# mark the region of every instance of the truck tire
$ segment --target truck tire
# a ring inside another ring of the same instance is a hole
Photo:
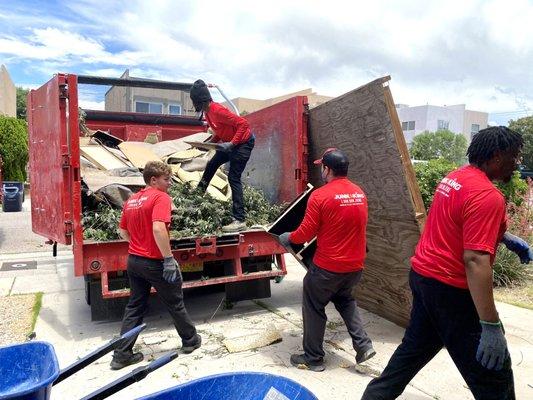
[[[271,297],[270,278],[262,278],[264,279],[259,279],[237,282],[227,283],[225,288],[226,292],[226,301],[233,302],[265,298]],[[250,272],[268,271],[272,270],[273,256],[263,256],[259,257],[250,257],[241,259],[243,273]]]
[[[86,299],[90,307],[91,313],[91,321],[109,321],[122,319],[125,307],[128,301],[128,297],[122,297],[114,299],[104,299],[102,296],[101,280],[91,279],[86,284]]]

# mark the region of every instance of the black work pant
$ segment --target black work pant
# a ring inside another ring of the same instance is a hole
[[[393,354],[381,376],[370,382],[363,395],[363,400],[383,400],[396,399],[415,375],[445,346],[453,361],[468,385],[476,400],[506,400],[515,399],[513,376],[510,356],[505,360],[503,369],[499,371],[487,370],[475,358],[480,338],[481,328],[478,315],[469,291],[446,285],[436,280],[424,277],[411,270],[410,275],[410,284],[413,295],[413,303],[410,320],[401,344]]]
[[[329,302],[333,302],[335,307],[342,317],[352,339],[353,347],[357,352],[365,351],[372,347],[372,343],[365,331],[358,311],[356,302],[352,295],[352,289],[359,281],[362,275],[362,271],[347,273],[335,273],[322,269],[311,262],[303,283],[303,314],[304,330],[303,345],[306,361],[312,364],[321,363],[325,354],[323,348],[323,342],[327,319],[325,308]]]
[[[200,188],[205,191],[211,180],[220,166],[228,162],[230,163],[228,178],[232,193],[232,211],[234,219],[244,223],[245,217],[244,201],[242,184],[241,180],[241,176],[245,168],[255,144],[255,136],[252,134],[251,138],[245,143],[240,144],[234,147],[231,152],[227,152],[217,151],[208,163],[199,184]]]
[[[131,291],[129,301],[126,307],[121,328],[121,335],[141,324],[147,308],[151,287],[155,288],[158,296],[169,312],[184,346],[195,344],[196,338],[196,330],[185,308],[183,298],[182,281],[178,273],[178,280],[174,283],[169,283],[163,279],[163,261],[129,254],[127,268]],[[126,342],[114,352],[115,359],[124,359],[132,356],[132,349],[137,338],[136,336]]]

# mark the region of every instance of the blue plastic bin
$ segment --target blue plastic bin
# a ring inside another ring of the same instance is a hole
[[[3,196],[2,203],[2,208],[4,212],[18,212],[22,211],[22,204],[24,200],[24,186],[23,182],[8,181],[4,181],[2,185]]]
[[[34,341],[15,345],[0,347],[0,400],[45,400],[49,399],[52,385],[59,375],[59,366],[53,346],[49,343],[38,341]]]
[[[254,372],[237,372],[208,376],[143,397],[137,400],[166,400],[189,399],[217,400],[319,400],[316,396],[303,386],[294,381],[284,377],[271,374]]]

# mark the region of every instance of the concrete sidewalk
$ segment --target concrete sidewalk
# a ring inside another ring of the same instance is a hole
[[[112,399],[129,399],[155,392],[203,376],[224,372],[248,370],[266,372],[282,375],[302,383],[321,399],[358,399],[371,378],[382,370],[403,336],[403,329],[375,315],[362,310],[362,316],[367,330],[379,354],[363,366],[354,366],[355,352],[340,316],[332,306],[327,310],[329,320],[325,344],[327,368],[325,372],[317,373],[293,368],[289,361],[290,354],[302,351],[301,289],[304,270],[293,260],[288,258],[288,274],[280,284],[272,283],[272,297],[268,299],[238,302],[231,311],[220,307],[224,298],[224,292],[207,293],[203,290],[190,290],[185,293],[187,307],[204,340],[203,347],[189,355],[182,355],[166,366],[112,397]],[[37,339],[51,342],[55,347],[62,368],[111,339],[120,329],[120,321],[100,323],[90,322],[90,311],[84,300],[83,279],[72,277],[72,256],[64,251],[56,261],[47,256],[38,257],[38,270],[17,272],[17,276],[6,276],[7,272],[0,272],[0,289],[9,286],[9,294],[45,291],[42,308],[36,326]],[[506,327],[508,341],[513,360],[517,398],[533,398],[533,366],[533,312],[504,304],[498,304],[500,315]],[[442,351],[414,379],[401,398],[406,399],[472,399],[468,389],[446,352]],[[141,334],[138,343],[147,360],[179,347],[178,337],[166,312],[154,297],[146,321],[149,328]],[[135,366],[119,371],[111,371],[108,366],[111,356],[107,356],[53,388],[52,399],[79,398],[121,376]],[[283,342],[252,351],[229,354],[221,342],[225,338],[236,338],[263,331],[271,323],[282,333]],[[12,259],[17,255],[0,255],[0,262],[7,258]]]

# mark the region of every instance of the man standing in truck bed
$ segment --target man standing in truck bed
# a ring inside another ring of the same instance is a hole
[[[121,335],[141,324],[146,310],[152,285],[156,290],[157,294],[170,313],[177,331],[182,340],[182,352],[190,353],[201,346],[201,340],[185,308],[183,300],[182,279],[178,264],[172,255],[168,230],[171,219],[172,200],[167,193],[170,183],[171,170],[170,166],[160,161],[150,161],[146,165],[142,174],[147,187],[130,197],[124,205],[119,230],[122,237],[129,242],[127,269],[131,292],[124,314],[121,331]],[[132,349],[137,337],[124,342],[114,353],[110,368],[116,370],[143,360],[143,353],[133,353]]]
[[[352,291],[361,278],[366,254],[366,229],[368,217],[367,199],[362,189],[347,178],[349,162],[345,154],[337,149],[331,148],[326,150],[321,159],[314,162],[322,167],[322,178],[327,184],[311,193],[304,218],[296,232],[280,234],[280,242],[285,246],[310,242],[316,235],[317,249],[303,282],[303,320],[304,324],[303,341],[304,354],[291,354],[290,362],[295,366],[318,372],[325,370],[323,342],[327,318],[325,311],[327,305],[331,300],[345,322],[355,350],[357,363],[362,363],[376,354],[371,341],[364,329]]]
[[[228,178],[232,193],[233,212],[233,222],[221,228],[225,232],[236,232],[246,229],[243,192],[241,176],[249,159],[255,143],[255,137],[251,131],[247,120],[231,112],[220,104],[213,101],[206,84],[201,80],[196,80],[193,85],[190,92],[190,96],[196,111],[204,114],[208,124],[214,133],[211,141],[218,143],[216,153],[208,163],[198,186],[199,190],[205,191],[218,168],[229,161],[230,164]]]

